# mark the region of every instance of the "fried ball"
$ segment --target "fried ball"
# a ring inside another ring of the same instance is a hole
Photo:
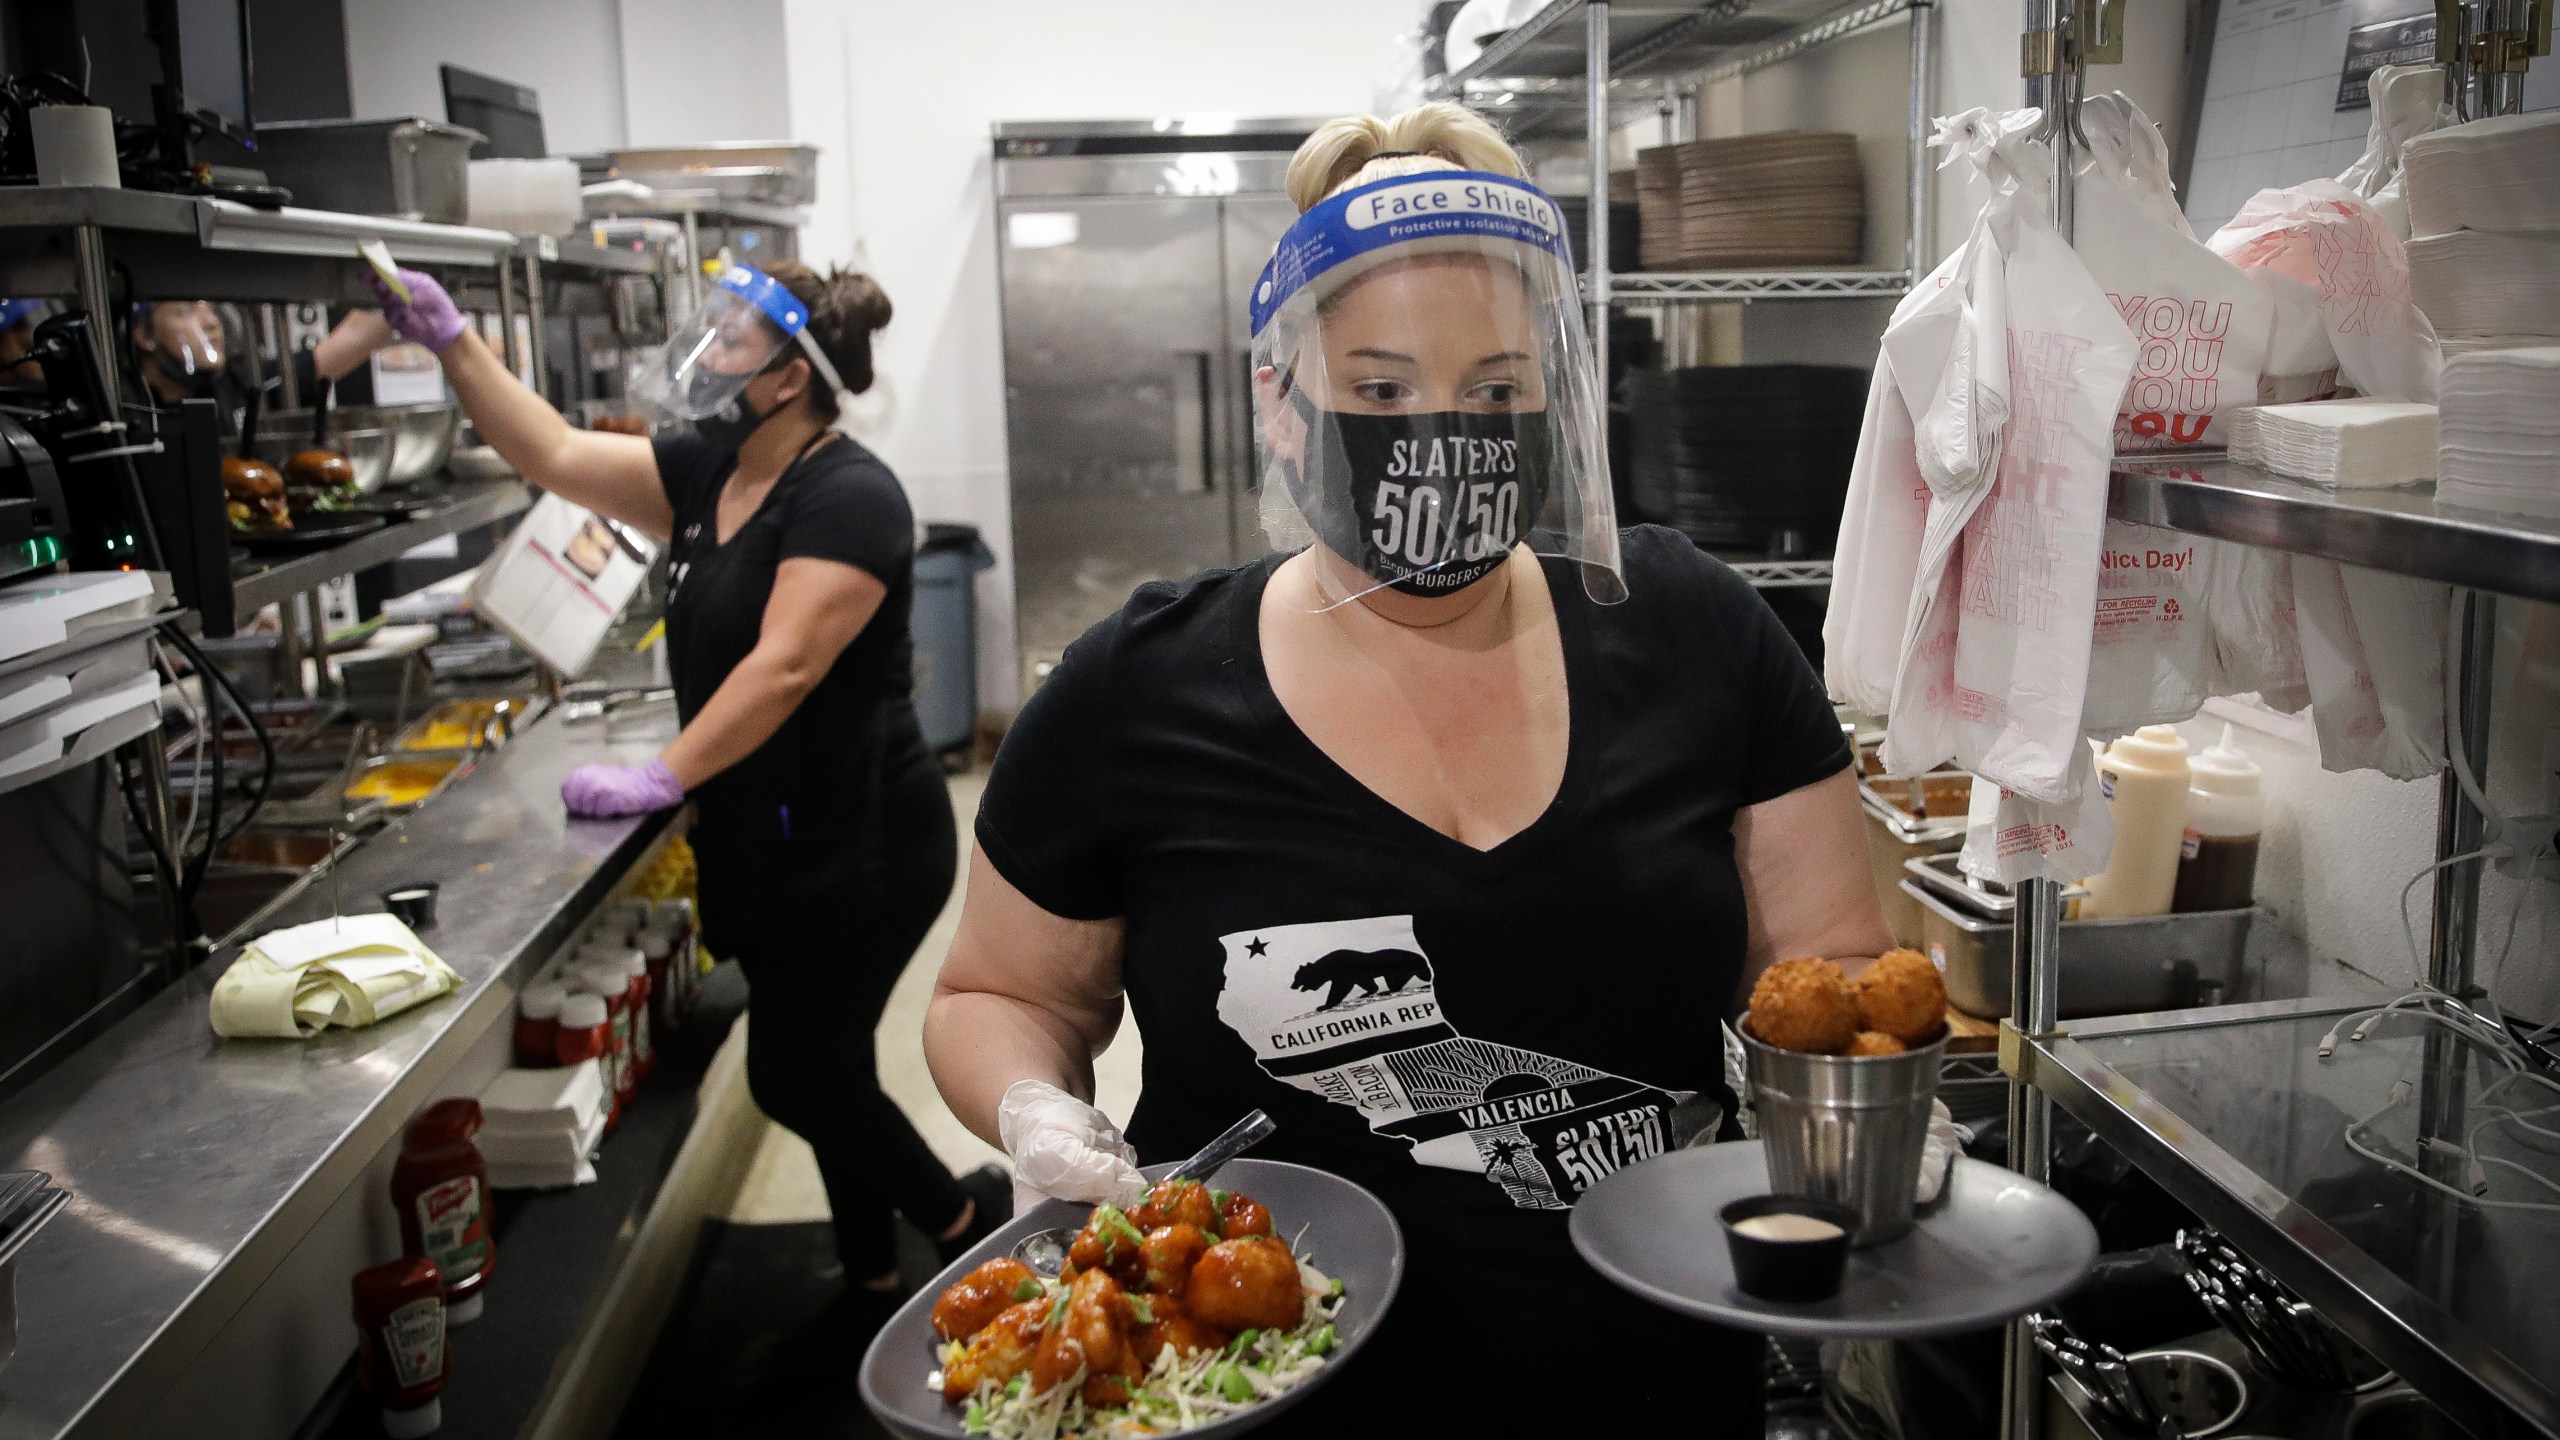
[[[1861,1030],[1853,1039],[1845,1054],[1854,1057],[1886,1056],[1906,1053],[1907,1048],[1897,1037],[1877,1031]]]
[[[1747,1023],[1753,1034],[1765,1044],[1788,1051],[1836,1055],[1846,1050],[1860,1027],[1858,1004],[1839,966],[1824,958],[1798,957],[1779,961],[1761,975],[1752,992]]]
[[[1125,1287],[1141,1284],[1145,1263],[1141,1252],[1145,1233],[1118,1207],[1106,1204],[1095,1207],[1086,1224],[1069,1244],[1068,1264],[1076,1270],[1109,1270]]]
[[[1222,1350],[1232,1338],[1227,1332],[1211,1327],[1189,1313],[1173,1295],[1150,1295],[1145,1300],[1153,1320],[1136,1326],[1131,1332],[1130,1347],[1142,1374],[1153,1366],[1160,1351],[1170,1348],[1179,1353]]]
[[[1890,1034],[1908,1045],[1924,1043],[1934,1038],[1944,1024],[1947,1002],[1943,979],[1935,965],[1925,956],[1908,948],[1888,951],[1860,974],[1853,984],[1864,1029]]]
[[[1209,1248],[1194,1268],[1184,1297],[1188,1310],[1201,1321],[1227,1331],[1295,1326],[1303,1316],[1304,1295],[1297,1263],[1286,1244],[1274,1237],[1258,1236],[1224,1241]]]
[[[1001,1385],[1032,1367],[1052,1303],[1045,1298],[1016,1304],[1004,1310],[967,1340],[959,1356],[944,1367],[944,1392],[945,1399],[955,1404],[967,1398],[980,1384],[991,1380]]]
[[[1189,1224],[1208,1232],[1218,1226],[1218,1213],[1206,1186],[1200,1182],[1167,1180],[1157,1184],[1143,1200],[1129,1209],[1129,1217],[1140,1229],[1149,1231],[1176,1224]]]
[[[1074,1379],[1081,1372],[1091,1381],[1128,1372],[1134,1361],[1126,1346],[1132,1317],[1123,1288],[1104,1270],[1089,1270],[1076,1276],[1061,1321],[1043,1333],[1031,1366],[1033,1390],[1043,1393]]]
[[[1141,1247],[1144,1268],[1143,1287],[1149,1294],[1180,1295],[1185,1288],[1192,1268],[1213,1242],[1209,1234],[1195,1225],[1175,1224],[1158,1228],[1149,1233]]]
[[[1229,1239],[1274,1233],[1270,1212],[1257,1201],[1240,1193],[1229,1193],[1220,1211],[1220,1235]]]
[[[931,1323],[936,1335],[945,1340],[966,1339],[981,1330],[1007,1308],[1039,1298],[1038,1279],[1026,1265],[1008,1256],[987,1261],[945,1290],[933,1306]]]

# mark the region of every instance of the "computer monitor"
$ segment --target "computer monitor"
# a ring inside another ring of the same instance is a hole
[[[245,0],[151,0],[148,18],[150,33],[162,56],[162,80],[155,96],[163,127],[182,120],[211,133],[220,134],[254,150],[254,62],[250,18]]]
[[[480,132],[487,140],[472,147],[471,158],[544,158],[547,154],[538,93],[531,88],[445,63],[440,68],[448,122]]]

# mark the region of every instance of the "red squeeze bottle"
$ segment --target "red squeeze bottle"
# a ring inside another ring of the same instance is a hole
[[[391,1179],[392,1199],[400,1219],[405,1254],[432,1260],[443,1277],[447,1324],[459,1326],[478,1318],[482,1305],[482,1291],[495,1260],[486,1162],[470,1139],[482,1125],[482,1110],[476,1098],[458,1097],[433,1102],[410,1124]]]
[[[566,986],[547,980],[530,984],[519,995],[518,1013],[513,1038],[513,1063],[520,1068],[553,1068],[561,1063],[557,1056],[559,1014],[568,994]]]
[[[441,1422],[439,1393],[448,1378],[450,1363],[442,1282],[436,1265],[420,1255],[359,1271],[352,1280],[354,1316],[359,1333],[359,1375],[367,1391],[383,1408],[383,1429],[394,1440],[416,1440],[436,1430]]]
[[[609,1013],[606,1077],[614,1093],[614,1120],[608,1122],[608,1131],[618,1124],[619,1115],[634,1095],[638,1077],[633,1041],[633,1020],[630,979],[618,960],[601,958],[580,963],[572,972],[572,982],[580,989],[605,1000]]]

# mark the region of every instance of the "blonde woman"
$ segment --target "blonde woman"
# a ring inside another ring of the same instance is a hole
[[[1760,1343],[1625,1298],[1581,1264],[1566,1236],[1569,1207],[1593,1182],[1649,1154],[1734,1133],[1714,1027],[1781,954],[1873,955],[1888,942],[1867,870],[1847,751],[1816,676],[1754,591],[1675,532],[1615,526],[1603,453],[1603,414],[1555,209],[1483,121],[1447,104],[1327,124],[1297,152],[1288,182],[1302,213],[1252,299],[1265,521],[1279,551],[1260,563],[1144,588],[1072,647],[1007,738],[981,808],[966,906],[927,1025],[928,1057],[962,1120],[1013,1154],[1019,1189],[1094,1201],[1129,1183],[1129,1162],[1177,1159],[1256,1106],[1281,1125],[1261,1151],[1358,1180],[1398,1213],[1409,1250],[1408,1280],[1375,1343],[1286,1423],[1329,1434],[1451,1423],[1453,1397],[1504,1421],[1590,1434],[1611,1418],[1703,1416],[1696,1429],[1758,1434]],[[1090,1102],[1092,1059],[1118,1027],[1125,998],[1145,1037],[1144,1089],[1123,1143]]]

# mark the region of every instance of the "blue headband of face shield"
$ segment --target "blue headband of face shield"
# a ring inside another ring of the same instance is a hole
[[[808,318],[805,307],[789,289],[770,275],[754,267],[732,262],[724,267],[715,278],[714,284],[751,303],[803,352],[831,392],[841,392],[844,387],[836,371],[806,327]]]
[[[1462,237],[1507,240],[1550,253],[1570,272],[1571,261],[1562,214],[1552,199],[1531,183],[1509,176],[1466,170],[1431,170],[1367,183],[1336,195],[1307,210],[1284,234],[1259,276],[1249,307],[1250,333],[1258,337],[1291,297],[1332,270],[1388,247]]]

